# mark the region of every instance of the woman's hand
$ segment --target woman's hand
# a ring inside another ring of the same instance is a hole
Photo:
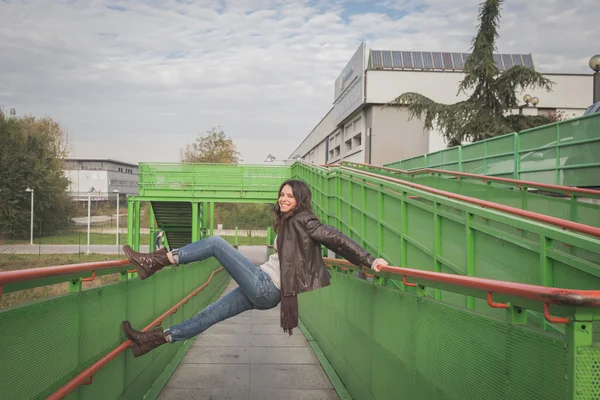
[[[389,264],[385,260],[381,258],[377,258],[373,263],[371,267],[371,269],[372,269],[377,272],[380,272],[380,266],[388,266]]]

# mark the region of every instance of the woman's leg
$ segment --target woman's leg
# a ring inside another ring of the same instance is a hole
[[[177,264],[186,264],[191,262],[200,261],[208,258],[214,256],[238,284],[242,291],[251,302],[254,302],[257,296],[256,290],[258,281],[261,279],[262,270],[256,266],[240,252],[219,236],[213,236],[188,245],[173,251],[173,257]]]
[[[195,316],[187,320],[176,325],[172,326],[164,331],[166,337],[169,342],[182,341],[193,337],[203,332],[211,326],[226,319],[230,318],[243,312],[255,308],[254,305],[239,287],[237,287],[221,298],[208,306]]]
[[[212,325],[251,309],[258,309],[265,310],[275,307],[280,301],[280,292],[268,275],[261,271],[255,287],[252,291],[252,298],[247,297],[240,287],[236,288],[216,302],[211,304],[195,316],[190,319],[166,329],[156,328],[150,332],[143,332],[133,329],[128,321],[122,321],[122,328],[125,334],[133,342],[133,355],[138,357],[168,342],[182,341],[200,334]]]
[[[252,283],[256,279],[259,269],[237,250],[223,239],[217,236],[213,236],[195,242],[169,252],[164,248],[152,253],[142,253],[134,251],[130,246],[126,245],[123,248],[125,254],[136,267],[139,276],[142,280],[147,278],[164,267],[171,264],[177,265],[200,261],[214,256],[236,281],[248,296],[251,296],[247,287],[252,287]]]

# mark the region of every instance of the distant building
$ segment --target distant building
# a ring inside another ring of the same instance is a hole
[[[448,147],[439,132],[426,130],[420,120],[415,118],[410,120],[406,107],[382,107],[399,95],[408,92],[418,92],[440,103],[450,104],[465,100],[467,96],[462,93],[457,95],[459,85],[464,76],[463,71],[464,63],[468,54],[464,53],[369,50],[367,59],[366,46],[363,42],[335,81],[333,105],[288,158],[302,157],[305,161],[321,164],[335,163],[341,161],[365,162],[380,165],[441,150]],[[540,99],[536,107],[525,107],[522,114],[539,115],[560,113],[566,118],[581,116],[593,102],[593,76],[584,74],[542,74],[553,82],[552,91],[536,90],[516,94],[521,104],[525,93]],[[531,54],[493,54],[500,72],[516,65],[534,66]],[[549,143],[556,138],[548,138]]]
[[[121,196],[130,195],[134,195],[138,193],[138,165],[109,159],[93,158],[65,158],[63,170],[65,175],[70,181],[68,189],[72,197],[78,200],[87,200],[89,191],[92,190],[92,200],[106,200],[115,198],[114,190],[118,190]]]

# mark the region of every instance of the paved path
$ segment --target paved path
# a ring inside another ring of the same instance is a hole
[[[217,324],[200,334],[159,396],[159,400],[206,399],[219,400],[223,399],[240,400],[277,400],[286,399],[309,400],[335,400],[339,398],[307,341],[300,330],[296,329],[291,337],[284,333],[279,325],[279,307],[267,311],[251,310]],[[226,289],[225,293],[238,286],[233,280]]]

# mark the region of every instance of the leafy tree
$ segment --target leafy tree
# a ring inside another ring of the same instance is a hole
[[[209,131],[207,131],[205,135],[197,138],[194,143],[186,145],[186,147],[181,153],[182,162],[211,163],[224,163],[237,164],[240,153],[238,151],[232,139],[227,137],[223,131],[213,128]]]
[[[63,172],[63,159],[67,154],[67,136],[56,121],[49,118],[38,119],[30,116],[16,117],[13,112],[9,117],[0,110],[0,232],[11,237],[28,238],[30,229],[30,193],[24,192],[27,187],[34,189],[34,229],[37,236],[41,227],[42,234],[49,234],[70,225],[74,207],[67,191],[68,181]]]
[[[215,209],[215,224],[223,224],[224,229],[231,229],[237,226],[239,229],[265,229],[269,226],[273,226],[273,204],[243,203],[217,203]]]
[[[473,41],[472,50],[464,65],[464,78],[459,87],[458,93],[471,93],[467,100],[450,105],[438,103],[425,96],[415,92],[404,93],[387,104],[407,106],[411,118],[416,117],[424,122],[426,129],[439,128],[450,147],[461,144],[465,140],[476,141],[512,132],[519,126],[533,127],[551,122],[551,118],[507,115],[517,106],[516,90],[539,87],[550,91],[552,82],[531,68],[519,65],[509,68],[500,74],[493,60],[502,0],[488,0],[480,4],[478,33]]]
[[[240,154],[232,139],[227,137],[223,131],[213,128],[203,136],[198,137],[195,142],[186,146],[181,155],[182,162],[215,163],[222,163],[237,164],[239,159]],[[236,226],[242,229],[264,229],[268,226],[271,226],[273,221],[272,205],[258,204],[217,203],[215,207],[215,223],[220,224],[229,229]]]

